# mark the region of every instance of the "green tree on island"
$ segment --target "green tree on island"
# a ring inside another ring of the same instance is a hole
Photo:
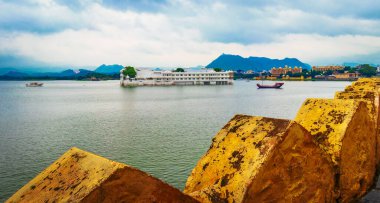
[[[364,64],[364,66],[363,64],[359,70],[359,73],[364,76],[366,77],[370,77],[376,75],[376,68],[371,66],[368,64]]]
[[[175,72],[184,72],[186,71],[182,68],[177,68],[177,69],[173,71]]]
[[[220,68],[214,68],[213,70],[216,72],[221,72],[223,70]]]
[[[123,73],[124,76],[129,76],[129,78],[135,78],[137,74],[134,67],[130,66],[128,66],[124,68]]]

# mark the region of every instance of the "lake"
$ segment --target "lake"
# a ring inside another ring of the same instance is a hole
[[[121,88],[118,81],[45,81],[44,87],[28,89],[23,81],[0,81],[0,202],[4,201],[71,147],[75,146],[107,158],[136,167],[182,190],[188,176],[198,160],[208,150],[212,137],[236,114],[243,114],[292,119],[305,99],[309,97],[320,98],[333,98],[335,91],[343,90],[351,82],[314,82],[286,81],[282,89],[256,89],[256,82],[236,81],[232,86],[182,86]],[[273,83],[266,80],[267,84]]]

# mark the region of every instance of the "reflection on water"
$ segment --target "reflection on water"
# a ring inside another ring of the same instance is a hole
[[[286,82],[282,89],[256,89],[256,82],[237,81],[231,86],[191,86],[120,88],[118,81],[85,82],[79,81],[46,81],[43,88],[25,88],[25,82],[0,82],[0,201],[4,201],[12,194],[71,147],[75,146],[111,159],[131,165],[149,173],[181,189],[183,188],[187,177],[199,158],[208,149],[212,137],[235,113],[292,119],[305,98],[310,97],[333,97],[335,91],[343,89],[350,82]]]

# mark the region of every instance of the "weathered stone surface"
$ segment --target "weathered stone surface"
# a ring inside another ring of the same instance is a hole
[[[367,80],[362,79],[362,80],[357,81],[353,83],[345,88],[345,91],[379,91],[379,88],[376,81],[371,79],[365,79]]]
[[[322,202],[332,202],[334,198],[334,173],[332,163],[324,152],[314,143],[310,134],[301,126],[295,122],[287,120],[248,116],[242,115],[237,115],[215,136],[208,152],[200,159],[187,181],[184,192],[203,202]]]
[[[173,203],[182,202],[186,203],[197,202],[196,200],[184,194],[178,190],[159,180],[137,169],[129,167],[125,167],[118,170],[104,182],[92,191],[89,195],[84,198],[82,202],[86,202],[90,203],[97,202],[144,202],[148,203],[155,202],[171,202]]]
[[[379,88],[380,84],[380,78],[360,78],[356,81],[359,82],[371,82],[369,83],[374,82]]]
[[[345,91],[341,92],[336,92],[334,99],[352,99],[361,101],[366,102],[370,115],[374,120],[376,123],[378,119],[379,107],[379,96],[378,92],[374,91]]]
[[[372,184],[375,171],[375,162],[376,144],[374,123],[370,116],[365,103],[357,100],[325,99],[307,99],[301,107],[295,120],[297,121],[309,131],[310,131],[315,140],[323,150],[329,154],[336,168],[336,183],[340,190],[339,201],[348,202],[355,200],[365,194]]]
[[[182,193],[178,190],[143,172],[123,164],[115,162],[76,148],[71,148],[56,161],[23,187],[7,200],[7,202],[196,202],[194,199]]]
[[[376,136],[377,149],[376,150],[376,156],[377,162],[376,160],[377,165],[379,164],[380,160],[380,139],[379,132],[380,134],[379,125],[379,96],[378,92],[374,91],[346,91],[344,92],[336,92],[335,97],[335,99],[353,99],[361,101],[366,102],[367,106],[368,109],[372,119],[376,122],[374,122],[375,126],[375,130],[377,131]]]

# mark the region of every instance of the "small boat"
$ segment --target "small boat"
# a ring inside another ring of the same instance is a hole
[[[100,81],[100,79],[95,77],[91,77],[90,80],[91,81]]]
[[[31,83],[27,83],[26,86],[27,87],[42,87],[43,85],[43,83],[33,82],[29,82]]]
[[[257,83],[258,88],[281,88],[282,87],[284,83],[276,83],[273,85],[265,85]]]

